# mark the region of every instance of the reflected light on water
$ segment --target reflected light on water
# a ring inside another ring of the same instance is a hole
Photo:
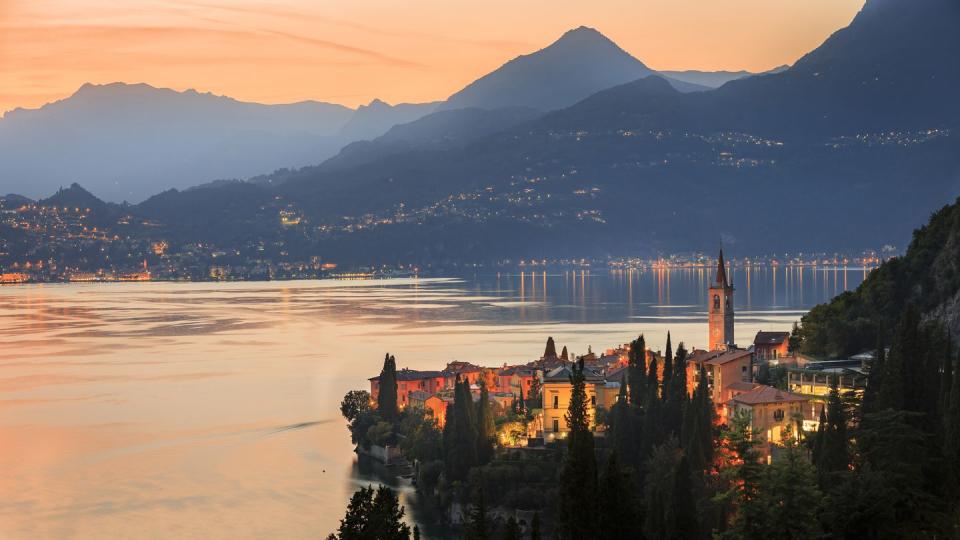
[[[154,537],[203,538],[324,537],[336,528],[351,493],[368,478],[356,472],[352,448],[337,406],[346,390],[368,387],[367,378],[378,374],[385,351],[395,354],[401,367],[435,370],[456,359],[492,366],[536,360],[548,335],[578,354],[626,343],[643,331],[652,347],[662,347],[667,331],[690,346],[703,346],[706,338],[706,288],[713,275],[701,269],[577,271],[525,273],[446,279],[240,283],[134,283],[14,286],[0,290],[0,539]],[[786,330],[806,309],[844,288],[856,286],[867,273],[845,271],[829,292],[823,268],[795,268],[788,295],[775,269],[744,269],[746,294],[737,292],[739,342],[745,346],[757,330]]]

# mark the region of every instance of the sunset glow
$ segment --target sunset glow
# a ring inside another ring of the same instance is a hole
[[[35,107],[69,95],[84,83],[141,82],[178,89],[194,88],[247,100],[274,103],[313,99],[355,106],[377,97],[393,103],[440,100],[511,58],[542,48],[569,29],[582,25],[593,26],[654,69],[761,70],[792,62],[850,21],[864,0],[731,0],[723,3],[694,0],[665,0],[576,2],[539,0],[522,2],[462,0],[455,2],[432,0],[398,3],[373,0],[346,2],[182,0],[128,0],[123,2],[55,0],[7,0],[0,2],[0,112],[16,107]]]

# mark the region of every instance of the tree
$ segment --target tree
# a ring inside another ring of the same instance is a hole
[[[567,450],[562,464],[560,482],[560,492],[559,527],[564,538],[568,540],[578,540],[594,538],[596,531],[597,470],[593,434],[590,429],[586,394],[583,362],[582,358],[573,365],[570,380],[572,387],[571,397],[565,418],[569,428],[567,440]]]
[[[521,533],[519,525],[516,520],[514,516],[511,515],[506,522],[504,530],[503,539],[506,540],[521,540]]]
[[[642,407],[645,401],[646,395],[645,387],[646,383],[646,349],[644,336],[641,334],[638,338],[631,343],[628,359],[628,366],[627,381],[629,386],[630,396],[630,403],[637,407]]]
[[[416,524],[413,528],[413,540],[420,540],[421,536],[420,530],[418,526]]]
[[[395,420],[398,413],[397,394],[396,362],[394,357],[387,353],[379,379],[379,389],[377,402],[380,416],[386,421],[391,422]]]
[[[487,515],[483,490],[482,485],[477,490],[476,501],[471,511],[467,534],[468,540],[486,540],[490,538],[490,524]]]
[[[365,488],[361,488],[352,495],[347,510],[345,517],[341,520],[339,528],[335,537],[341,540],[362,540],[365,526],[373,504],[374,489],[369,486]]]
[[[560,355],[560,359],[564,361],[568,361],[569,359],[569,354],[566,346],[563,346],[562,351]]]
[[[452,405],[448,406],[447,419],[443,436],[444,453],[445,457],[444,462],[448,479],[454,481],[466,479],[470,469],[478,463],[477,451],[478,447],[478,440],[475,410],[468,382],[462,380],[457,375],[454,388],[454,400]]]
[[[531,526],[530,540],[541,540],[540,519],[539,512],[535,512],[532,519]]]
[[[867,385],[864,391],[861,408],[861,415],[878,411],[878,404],[883,374],[886,368],[886,350],[884,342],[884,328],[881,324],[877,331],[875,354],[871,364],[867,379]]]
[[[626,385],[621,385],[617,401],[612,407],[610,413],[610,435],[614,451],[618,456],[623,456],[623,462],[635,470],[638,464],[637,459],[638,454],[636,450],[637,436],[635,429],[635,418],[636,410],[627,401]]]
[[[382,540],[408,540],[410,536],[410,528],[402,520],[404,513],[404,508],[400,505],[394,490],[382,484],[376,492],[364,530],[364,538]]]
[[[528,410],[542,408],[542,389],[540,380],[537,372],[532,379],[527,395],[526,407]]]
[[[817,454],[817,459],[816,463],[820,486],[824,489],[831,484],[831,480],[835,473],[848,470],[850,462],[849,442],[847,432],[847,419],[840,396],[838,386],[838,379],[836,375],[830,377],[830,391],[828,399],[826,417],[826,425],[822,430],[818,429]]]
[[[692,539],[697,537],[697,517],[693,502],[693,495],[690,484],[690,469],[676,438],[671,438],[654,448],[647,466],[647,476],[645,484],[645,492],[646,510],[644,524],[644,537],[651,540]]]
[[[478,464],[482,465],[487,463],[493,458],[493,443],[496,433],[496,429],[486,384],[481,382],[480,399],[477,404],[477,454]]]
[[[558,358],[554,340],[551,335],[547,340],[543,357],[545,359],[553,359]]]
[[[727,509],[727,513],[732,515],[731,526],[721,537],[731,539],[754,538],[763,538],[767,530],[765,521],[766,513],[760,494],[760,486],[763,469],[759,461],[760,456],[756,446],[756,438],[750,428],[750,418],[748,414],[738,413],[732,417],[730,427],[724,432],[723,445],[728,461],[721,470],[721,475],[726,488],[717,498]]]
[[[664,358],[663,375],[663,386],[666,387],[673,374],[673,365],[674,357],[672,348],[670,331],[668,331]]]
[[[689,462],[689,466],[694,473],[699,475],[706,471],[713,461],[713,418],[714,410],[711,398],[705,369],[701,365],[698,372],[698,382],[692,397],[683,412],[683,422],[681,432],[681,443]]]
[[[362,390],[351,390],[346,393],[341,403],[340,408],[342,415],[348,422],[352,422],[362,413],[369,410],[371,398],[369,392]]]
[[[797,322],[793,322],[792,330],[788,339],[788,353],[795,355],[801,350],[803,342],[803,337]]]
[[[638,537],[640,517],[636,511],[637,505],[634,495],[635,489],[627,474],[621,469],[616,450],[613,450],[608,458],[599,482],[600,486],[598,507],[599,513],[598,521],[599,529],[598,538],[614,540],[622,539],[627,540]]]
[[[784,448],[779,457],[771,466],[765,468],[760,485],[761,505],[764,510],[765,533],[764,538],[792,540],[802,540],[821,537],[823,532],[819,521],[823,495],[817,487],[815,469],[806,458],[792,436],[788,433],[784,440]]]
[[[403,523],[404,509],[399,503],[396,494],[389,487],[381,485],[376,491],[370,486],[359,490],[351,497],[345,517],[341,521],[337,533],[329,535],[328,539],[345,540],[408,540],[411,532],[409,526]]]

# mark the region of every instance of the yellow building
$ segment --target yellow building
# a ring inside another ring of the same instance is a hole
[[[543,405],[542,414],[543,437],[546,443],[564,437],[570,431],[565,418],[572,394],[572,385],[570,381],[571,368],[567,366],[561,366],[554,369],[545,374],[542,386]],[[584,367],[585,387],[591,429],[597,431],[596,420],[596,413],[599,408],[609,410],[616,401],[618,397],[620,386],[618,382],[608,382],[597,371]]]
[[[751,430],[759,439],[761,452],[769,462],[773,446],[782,443],[787,433],[792,433],[795,437],[798,432],[797,421],[803,421],[809,399],[803,396],[784,391],[770,386],[759,385],[751,390],[734,395],[730,401],[730,408],[734,414],[745,414],[749,416]]]

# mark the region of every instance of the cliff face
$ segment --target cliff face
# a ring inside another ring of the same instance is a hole
[[[816,306],[802,320],[803,351],[810,354],[828,356],[845,356],[876,347],[878,330],[889,336],[907,305],[913,305],[919,309],[925,322],[941,324],[951,333],[954,342],[960,342],[960,198],[955,203],[944,207],[932,215],[928,223],[914,232],[913,239],[905,255],[887,262],[873,272],[855,291],[844,293],[828,303]]]

